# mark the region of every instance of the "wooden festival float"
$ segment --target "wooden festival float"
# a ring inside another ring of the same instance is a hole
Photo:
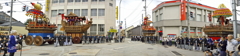
[[[156,30],[153,26],[150,26],[151,23],[154,23],[152,21],[148,20],[148,17],[144,17],[144,23],[143,21],[144,25],[142,27],[142,31],[144,36],[153,36],[155,34]]]
[[[27,38],[26,36],[25,41],[26,45],[32,45],[34,42],[34,45],[39,46],[47,42],[50,44],[53,44],[54,42],[54,41],[50,39],[54,36],[54,32],[56,29],[57,28],[55,24],[51,24],[50,25],[49,20],[41,10],[41,8],[42,10],[41,5],[33,3],[31,3],[34,7],[34,9],[31,9],[27,11],[26,16],[29,16],[33,18],[33,20],[29,22],[28,21],[28,25],[26,25],[26,30],[28,30],[28,33],[29,31]]]
[[[85,17],[79,17],[75,14],[71,12],[71,13],[66,16],[65,17],[63,13],[62,16],[62,21],[61,22],[62,26],[61,30],[65,32],[67,35],[72,37],[73,44],[74,43],[78,43],[82,42],[81,39],[82,41],[83,32],[86,36],[87,35],[87,31],[92,24],[92,19],[91,17],[89,22]]]
[[[232,12],[227,8],[226,8],[224,4],[222,4],[218,7],[220,8],[214,11],[214,12],[212,17],[210,13],[209,16],[209,21],[211,22],[211,18],[214,17],[214,18],[218,18],[218,20],[219,24],[215,25],[214,25],[211,23],[210,25],[206,26],[205,27],[203,31],[208,35],[208,37],[212,38],[214,40],[220,39],[220,37],[227,37],[228,34],[233,34],[233,24],[229,23],[230,20],[225,18],[228,17],[232,16]],[[225,22],[228,21],[228,22],[226,25]]]

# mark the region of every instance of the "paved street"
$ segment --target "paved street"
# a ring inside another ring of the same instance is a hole
[[[187,50],[179,49],[175,47],[163,46],[159,44],[148,44],[136,41],[129,41],[131,40],[127,38],[124,43],[112,43],[94,44],[85,44],[87,45],[79,44],[75,44],[71,46],[65,46],[55,47],[52,45],[47,45],[47,44],[43,46],[25,46],[23,47],[22,56],[181,56],[181,55],[183,56],[204,56],[204,54],[203,52],[195,51],[191,51]],[[19,50],[16,54],[15,52],[15,56],[20,56],[20,52]],[[180,55],[176,55],[178,54],[182,54]]]

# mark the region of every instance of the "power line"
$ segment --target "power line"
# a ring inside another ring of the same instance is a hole
[[[143,13],[141,12],[139,13],[137,13],[139,14],[132,19],[136,20],[138,20],[136,18],[141,14]],[[129,24],[135,23],[133,22]],[[132,21],[134,20],[130,20]]]
[[[146,6],[148,7],[151,3],[153,0],[151,0],[151,2]]]
[[[134,9],[134,11],[130,12],[132,13],[125,18],[127,18],[131,15],[139,8],[142,3],[142,2]]]

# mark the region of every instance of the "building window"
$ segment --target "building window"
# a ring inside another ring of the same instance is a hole
[[[162,12],[159,16],[159,17],[158,21],[162,20],[162,16],[163,14]]]
[[[104,0],[98,0],[101,1],[106,1]]]
[[[201,21],[201,14],[197,14],[196,21]]]
[[[97,2],[97,0],[92,0],[92,2]]]
[[[88,14],[88,9],[82,9],[81,17],[82,16],[87,16]]]
[[[192,21],[194,20],[194,16],[192,17],[190,17],[190,12],[188,17],[188,13],[186,11],[186,18],[190,18],[188,19]]]
[[[64,0],[59,0],[59,3],[64,3],[66,1]]]
[[[78,16],[80,16],[80,9],[74,9],[74,13]]]
[[[104,33],[105,25],[103,24],[98,24],[98,33],[99,35],[103,35]]]
[[[208,16],[205,16],[206,23],[207,22],[209,22],[209,20]]]
[[[88,2],[88,0],[82,0],[82,2]]]
[[[73,2],[73,0],[68,0],[68,2]]]
[[[59,8],[58,13],[64,13],[64,9],[60,9]]]
[[[109,6],[113,6],[113,4],[111,3],[109,3]]]
[[[51,10],[51,17],[53,17],[57,16],[57,10]]]
[[[75,2],[81,2],[81,0],[75,0]]]
[[[97,16],[97,9],[91,9],[91,16]]]
[[[52,0],[52,3],[58,3],[58,0]]]
[[[10,21],[10,18],[6,18],[6,21]]]
[[[202,30],[200,29],[198,29],[197,32],[202,32]]]
[[[195,29],[190,29],[190,32],[195,32]]]
[[[105,9],[98,9],[98,16],[105,16]]]
[[[81,2],[81,0],[75,0],[75,2]]]
[[[203,20],[201,21],[206,22],[206,15],[203,15]]]
[[[104,31],[105,27],[104,29],[105,25],[103,24],[98,24],[98,31],[103,32],[104,32]]]
[[[157,23],[158,19],[158,16],[157,14],[155,22],[156,21]]]
[[[92,24],[90,28],[90,34],[92,35],[96,35],[97,29],[97,24]]]
[[[67,15],[71,13],[69,12],[73,12],[73,9],[67,9]]]

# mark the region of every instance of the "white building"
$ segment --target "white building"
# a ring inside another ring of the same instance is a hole
[[[187,7],[184,8],[184,3],[179,1],[166,1],[168,2],[163,2],[156,6],[153,10],[152,15],[153,25],[159,32],[159,30],[163,30],[163,36],[169,36],[167,35],[178,36],[186,36],[187,31],[183,32],[180,32],[184,30],[185,27],[186,29],[188,25],[187,22]],[[217,9],[209,6],[203,5],[202,4],[189,2],[190,10],[190,12],[193,12],[193,18],[190,18],[190,36],[202,36],[204,35],[202,26],[203,27],[210,24],[208,16],[208,13],[213,13],[213,11]],[[211,22],[214,24],[218,23],[217,22],[217,18],[213,18]],[[186,4],[185,2],[185,6],[187,6]]]
[[[60,16],[57,16],[59,12],[60,13],[64,13],[66,15],[72,12],[77,15],[80,16],[86,16],[86,18],[93,18],[93,24],[89,30],[88,29],[88,34],[95,35],[106,35],[107,31],[111,28],[109,27],[117,28],[115,27],[116,23],[115,14],[116,0],[47,0],[46,7],[46,14],[50,19],[51,23],[57,23],[59,27],[58,31],[56,32],[61,32],[63,31],[60,31],[61,24],[60,26],[61,20]]]

